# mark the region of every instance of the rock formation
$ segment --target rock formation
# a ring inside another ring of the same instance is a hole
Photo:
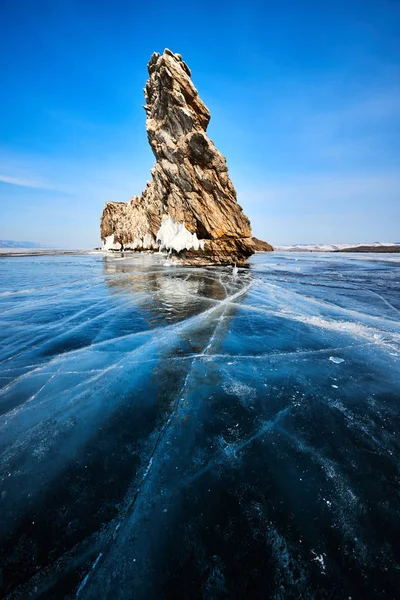
[[[251,237],[254,244],[254,247],[255,251],[267,252],[271,251],[275,250],[274,249],[270,244],[255,237]]]
[[[155,167],[151,170],[152,179],[147,185],[141,197],[135,196],[127,203],[107,202],[101,218],[101,235],[105,249],[129,248],[134,249],[166,249],[177,253],[184,264],[242,264],[254,251],[250,223],[237,202],[236,193],[228,174],[226,160],[207,136],[206,131],[210,118],[210,113],[200,98],[191,80],[191,73],[181,56],[166,49],[162,55],[154,52],[148,64],[149,79],[146,84],[145,93],[146,128],[148,139],[156,159]]]

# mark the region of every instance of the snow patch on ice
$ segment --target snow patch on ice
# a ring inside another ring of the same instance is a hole
[[[192,233],[188,231],[183,223],[176,223],[170,215],[164,217],[157,235],[157,240],[160,244],[160,249],[175,250],[176,252],[180,252],[185,249],[188,250],[192,249],[197,250],[204,248],[204,240],[198,240],[196,233]]]
[[[163,266],[171,267],[174,266],[175,263],[171,260],[170,259],[166,259],[163,264]]]
[[[245,406],[253,402],[256,396],[256,390],[248,385],[238,380],[233,378],[229,378],[226,382],[223,383],[223,388],[226,393],[237,396],[242,404]]]
[[[311,552],[314,556],[313,560],[318,563],[320,564],[321,570],[322,573],[325,574],[325,567],[324,554],[321,553],[319,556],[314,550],[311,550]]]
[[[344,359],[343,359],[339,357],[330,356],[329,359],[331,361],[336,364],[340,364],[344,362]],[[336,386],[331,386],[334,387],[338,387]]]

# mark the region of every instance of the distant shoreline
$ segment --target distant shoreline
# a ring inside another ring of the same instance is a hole
[[[87,255],[120,256],[122,251],[106,251],[97,249],[85,250],[65,250],[35,249],[24,249],[0,248],[0,258],[22,258],[33,257],[77,255]],[[294,253],[305,254],[330,254],[355,253],[386,254],[400,254],[400,245],[383,246],[368,246],[366,245],[332,250],[304,248],[276,249],[275,254],[290,254]],[[140,252],[134,251],[124,251],[122,254],[127,257],[141,254]],[[256,251],[255,254],[271,254],[271,252],[261,251]]]
[[[374,243],[332,244],[305,244],[283,245],[276,245],[275,250],[279,252],[327,252],[331,253],[340,252],[356,252],[389,253],[400,252],[400,243],[386,242],[376,242]]]
[[[349,252],[354,252],[377,253],[400,253],[400,245],[393,246],[370,246],[367,245],[363,246],[358,246],[345,249],[340,249],[332,251],[336,253]]]
[[[22,248],[0,248],[0,258],[4,257],[20,257],[39,256],[62,255],[81,255],[97,253],[101,253],[101,251],[89,250],[58,250],[31,248],[24,249]]]

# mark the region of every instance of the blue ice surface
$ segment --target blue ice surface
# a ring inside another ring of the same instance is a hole
[[[400,595],[400,415],[400,262],[394,255],[259,253],[234,277],[231,268],[164,267],[161,255],[91,255],[0,258],[0,526],[1,598],[151,599],[156,598],[394,598]]]

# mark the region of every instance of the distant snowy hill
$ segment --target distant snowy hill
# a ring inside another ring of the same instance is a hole
[[[275,250],[278,251],[301,252],[301,251],[308,252],[327,252],[344,251],[351,248],[351,249],[359,247],[378,248],[390,246],[397,246],[398,244],[391,242],[377,242],[373,243],[331,244],[305,244],[287,245],[275,246]]]
[[[0,248],[39,248],[43,247],[39,244],[34,242],[24,241],[4,240],[0,240]]]

